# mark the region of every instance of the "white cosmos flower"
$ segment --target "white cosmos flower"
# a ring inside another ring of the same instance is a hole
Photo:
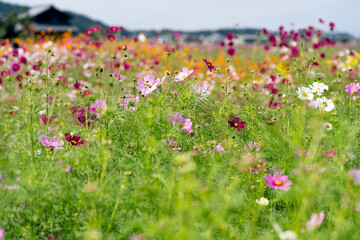
[[[314,95],[311,90],[310,88],[306,87],[301,87],[299,88],[298,89],[296,93],[298,94],[298,97],[302,100],[312,100],[314,96]]]
[[[269,200],[267,198],[261,197],[260,200],[257,200],[256,198],[256,203],[263,206],[267,206],[269,204]]]
[[[297,238],[297,236],[295,232],[288,230],[283,232],[280,226],[276,223],[274,223],[273,226],[278,235],[281,240],[296,240]]]
[[[321,109],[327,112],[328,112],[332,111],[335,107],[335,106],[332,100],[330,99],[325,98],[327,97],[320,97],[322,98],[318,98],[315,100],[316,106],[316,107]]]
[[[310,86],[312,92],[315,93],[317,93],[320,97],[324,91],[327,90],[328,90],[328,86],[322,83],[314,82],[313,85],[309,85],[309,88]]]

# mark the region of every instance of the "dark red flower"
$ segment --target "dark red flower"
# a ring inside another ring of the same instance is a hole
[[[78,141],[80,140],[80,136],[74,135],[75,136],[70,136],[72,135],[68,132],[69,133],[65,133],[65,137],[66,141],[70,142],[72,145],[79,146],[79,145],[81,146],[85,146],[86,141],[84,140]]]
[[[215,71],[216,70],[215,66],[213,66],[211,62],[207,61],[207,59],[203,58],[202,60],[204,61],[210,72],[212,72],[214,70]]]
[[[234,56],[235,54],[235,49],[233,48],[229,48],[227,51],[227,52],[230,56]]]
[[[245,126],[246,122],[242,120],[241,122],[239,118],[231,117],[231,120],[229,121],[228,122],[231,128],[232,127],[233,127],[239,130],[240,132]]]
[[[226,38],[231,41],[234,37],[234,35],[230,33],[228,33],[227,35],[226,33]]]
[[[329,24],[331,32],[332,31],[333,31],[335,27],[335,23],[331,22]]]

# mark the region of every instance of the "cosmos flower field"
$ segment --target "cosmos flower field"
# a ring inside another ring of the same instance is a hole
[[[95,27],[77,36],[66,34],[56,37],[47,32],[28,39],[2,39],[0,49],[0,197],[0,239],[219,239],[360,239],[360,146],[359,137],[360,55],[358,47],[337,43],[322,35],[322,31],[311,27],[294,31],[280,27],[278,36],[265,29],[258,36],[266,41],[239,45],[237,35],[227,34],[221,44],[184,42],[180,33],[174,34],[172,41],[163,42],[159,37],[126,39],[121,37],[121,28],[100,29]],[[324,25],[324,31],[331,32],[336,25]]]

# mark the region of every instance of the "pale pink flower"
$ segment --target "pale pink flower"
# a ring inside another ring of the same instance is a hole
[[[225,152],[225,150],[219,142],[218,146],[217,144],[215,148],[214,147],[215,151],[221,152]]]
[[[139,79],[137,83],[138,84],[137,89],[143,96],[146,96],[153,91],[157,89],[159,82],[160,84],[160,79],[155,79],[155,76],[151,75],[146,75],[143,79]]]
[[[350,83],[350,85],[348,85],[345,87],[345,91],[350,94],[352,95],[353,94],[357,92],[358,92],[358,91],[360,88],[360,84],[358,83]]]
[[[120,99],[120,107],[124,109],[127,109],[131,111],[135,111],[137,108],[138,103],[140,99],[139,100],[139,96],[134,97],[134,95],[130,94],[128,94],[126,95]]]
[[[174,81],[175,82],[177,82],[182,81],[187,78],[191,73],[192,75],[193,70],[188,71],[190,70],[189,69],[185,67],[182,70],[182,72],[179,72],[176,76],[175,74]]]
[[[49,147],[55,149],[62,149],[64,148],[60,147],[64,145],[64,141],[58,141],[57,136],[55,136],[52,138],[49,137],[45,135],[40,135],[39,138],[40,144],[41,142],[44,146]]]
[[[313,213],[310,220],[307,222],[306,226],[306,230],[309,231],[310,231],[318,227],[323,223],[324,217],[324,212],[320,212],[319,214]]]

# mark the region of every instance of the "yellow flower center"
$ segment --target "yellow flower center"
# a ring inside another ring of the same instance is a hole
[[[278,180],[277,181],[276,179],[275,184],[279,186],[280,185],[282,185],[282,182]]]
[[[234,126],[237,127],[239,126],[238,123],[234,123]]]
[[[75,140],[71,140],[71,143],[76,144],[76,141]]]
[[[354,87],[352,90],[351,88],[352,92],[353,92],[357,91],[356,90]]]
[[[307,93],[305,92],[302,93],[303,96],[307,96]]]

